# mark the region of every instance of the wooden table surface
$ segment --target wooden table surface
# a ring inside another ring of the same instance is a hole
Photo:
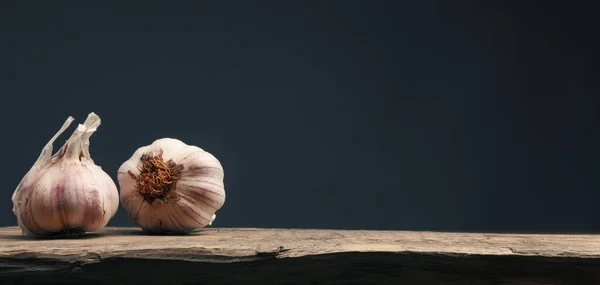
[[[284,229],[230,228],[208,228],[190,235],[167,236],[147,235],[136,228],[110,228],[75,239],[38,240],[25,237],[17,227],[0,228],[0,284],[70,284],[170,284],[418,284],[600,284],[600,235],[578,235],[465,233],[433,232]]]

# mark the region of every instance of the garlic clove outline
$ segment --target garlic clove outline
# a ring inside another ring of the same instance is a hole
[[[13,212],[17,218],[17,223],[25,235],[36,237],[73,237],[80,236],[87,232],[96,231],[104,227],[116,213],[119,204],[117,187],[111,177],[98,166],[94,164],[89,151],[89,139],[101,123],[100,118],[92,111],[83,124],[79,124],[71,136],[59,150],[53,155],[53,144],[56,140],[70,125],[75,120],[70,115],[57,133],[46,144],[37,160],[18,185],[12,196]]]
[[[224,170],[218,159],[208,152],[199,147],[186,144],[178,139],[170,138],[163,138],[154,141],[152,144],[138,148],[129,159],[122,164],[117,174],[120,191],[120,197],[121,203],[135,223],[148,233],[189,233],[211,225],[216,217],[216,213],[224,204],[226,197],[224,187]]]

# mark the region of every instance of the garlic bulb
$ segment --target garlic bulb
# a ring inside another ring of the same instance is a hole
[[[224,172],[221,164],[214,156],[199,147],[188,145],[179,140],[170,138],[163,138],[155,141],[150,145],[142,147],[136,150],[130,159],[123,163],[118,171],[118,181],[120,188],[120,199],[123,206],[137,225],[147,232],[156,233],[189,233],[211,224],[216,217],[215,212],[221,208],[225,201],[224,180]]]
[[[70,125],[74,119],[69,117],[60,129],[45,146],[37,160],[18,185],[12,197],[13,211],[24,234],[39,237],[63,237],[76,236],[103,228],[116,213],[119,203],[116,185],[109,175],[98,166],[94,164],[89,151],[89,138],[97,129],[102,121],[95,113],[90,113],[84,123],[79,125],[71,136],[56,154],[52,155],[53,143]]]

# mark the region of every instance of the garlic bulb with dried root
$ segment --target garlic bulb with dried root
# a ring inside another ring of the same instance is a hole
[[[20,182],[12,197],[13,211],[24,234],[37,237],[72,237],[103,228],[116,213],[119,203],[116,185],[112,179],[99,166],[95,165],[90,155],[89,146],[89,138],[97,129],[102,121],[95,113],[90,113],[84,123],[79,125],[71,136],[56,154],[52,155],[53,143],[70,125],[74,119],[70,116],[60,129],[45,146],[36,162]]]
[[[122,164],[118,171],[118,180],[120,187],[120,199],[122,204],[135,223],[148,233],[189,233],[212,224],[216,216],[215,212],[221,208],[225,201],[224,180],[224,172],[221,164],[214,156],[198,147],[186,144],[179,140],[170,138],[163,138],[155,141],[150,145],[142,147],[135,151],[131,158]]]

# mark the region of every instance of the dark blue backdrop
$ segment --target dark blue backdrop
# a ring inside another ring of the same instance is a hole
[[[500,231],[600,231],[599,184],[598,67],[595,8],[572,5],[530,4],[520,1],[416,1],[182,1],[177,3],[152,1],[113,4],[89,1],[60,5],[49,1],[4,3],[0,9],[0,82],[3,161],[0,165],[4,186],[0,193],[0,226],[15,225],[10,196],[47,141],[69,114],[81,122],[91,110],[103,117],[103,125],[92,138],[91,155],[115,180],[117,167],[138,148],[162,137],[174,137],[199,146],[218,156],[225,168],[227,199],[214,226]],[[122,208],[109,225],[132,225]]]

